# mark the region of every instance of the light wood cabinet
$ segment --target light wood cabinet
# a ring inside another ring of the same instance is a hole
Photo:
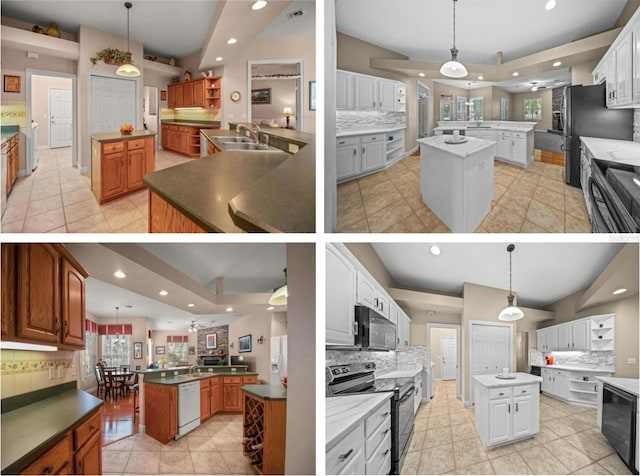
[[[286,437],[286,400],[266,400],[242,391],[241,404],[243,415],[243,453],[257,471],[261,474],[284,474]]]
[[[175,96],[175,107],[178,108],[183,107],[185,106],[184,95],[184,84],[177,84],[174,86],[175,90],[174,94]]]
[[[177,386],[173,385],[165,385],[149,383],[145,383],[145,414],[149,416],[146,420],[146,433],[150,436],[164,444],[172,440],[178,432],[178,426]]]
[[[223,411],[242,411],[242,401],[240,389],[242,385],[242,377],[223,377]]]
[[[222,411],[222,398],[221,387],[222,389],[221,381],[221,377],[216,377],[211,379],[210,380],[211,389],[210,392],[210,402],[211,414],[212,416]]]
[[[162,142],[163,148],[185,155],[192,158],[200,158],[200,131],[201,127],[185,126],[173,124],[162,124]],[[212,129],[216,129],[219,127],[208,127]]]
[[[210,379],[204,379],[200,381],[200,418],[201,422],[211,417],[211,392]]]
[[[205,233],[206,231],[179,211],[166,201],[152,191],[149,191],[149,233]]]
[[[67,433],[62,439],[35,461],[21,471],[21,474],[43,475],[46,474],[60,474],[65,467],[71,463],[73,457],[72,438],[70,433]]]
[[[16,301],[17,297],[17,267],[16,263],[17,257],[17,249],[18,245],[4,243],[1,247],[1,298],[0,302],[1,306],[1,314],[0,318],[1,322],[1,336],[4,341],[11,337],[15,336],[15,329],[17,317]]]
[[[80,347],[84,347],[85,299],[85,282],[86,274],[74,266],[66,259],[62,257],[61,266],[62,275],[61,298],[62,320],[63,322],[62,343],[67,345]]]
[[[184,107],[197,107],[217,109],[221,109],[221,76],[209,77],[185,82],[169,84],[167,87],[168,91],[168,107],[172,109]]]
[[[9,140],[7,147],[7,169],[6,194],[8,197],[18,176],[19,169],[19,149],[18,134]]]

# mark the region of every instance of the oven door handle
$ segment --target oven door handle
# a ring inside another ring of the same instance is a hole
[[[400,403],[401,403],[413,397],[413,392],[415,388],[416,387],[411,387],[411,389],[400,399]]]

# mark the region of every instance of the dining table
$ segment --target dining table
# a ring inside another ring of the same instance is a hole
[[[116,384],[116,387],[112,389],[115,390],[114,397],[116,400],[119,392],[124,397],[124,391],[126,383],[133,375],[132,371],[115,370],[117,371],[105,371],[105,377],[109,382],[110,376]]]

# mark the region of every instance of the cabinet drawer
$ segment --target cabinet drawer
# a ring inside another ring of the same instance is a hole
[[[173,131],[177,131],[179,130],[179,126],[175,125],[169,125],[167,126],[169,130]]]
[[[384,467],[386,465],[390,465],[391,443],[391,436],[389,432],[383,442],[374,453],[371,457],[366,459],[366,469],[365,474],[388,474],[390,470],[390,466]]]
[[[390,405],[390,401],[388,399],[386,402],[375,410],[373,414],[368,417],[365,421],[365,437],[369,438],[374,432],[387,418],[391,413]]]
[[[240,384],[242,379],[242,377],[238,377],[226,376],[223,379],[223,383],[227,384],[228,383],[233,383]]]
[[[257,384],[257,376],[244,376],[243,379],[243,384]]]
[[[136,140],[132,140],[128,141],[128,145],[127,146],[129,151],[143,149],[145,148],[145,144],[146,140],[144,139],[138,139]]]
[[[368,462],[376,451],[376,450],[380,445],[384,441],[391,436],[391,416],[389,415],[382,424],[378,426],[370,436],[366,438],[365,447],[365,456]]]
[[[331,449],[326,453],[326,474],[340,474],[345,467],[351,463],[352,459],[358,457],[358,452],[364,460],[362,453],[364,445],[364,426],[360,424],[346,435]]]
[[[76,450],[83,446],[86,441],[97,431],[101,429],[101,413],[102,412],[98,411],[86,421],[74,429],[74,449]]]
[[[526,139],[526,133],[522,132],[512,132],[511,135],[513,138],[517,138]]]
[[[201,389],[205,388],[209,388],[211,383],[211,379],[201,379],[200,382],[200,387]]]
[[[72,448],[71,435],[68,433],[62,440],[40,457],[33,463],[23,470],[21,474],[48,474],[57,473],[70,460],[72,453]]]
[[[358,144],[358,137],[339,137],[341,138],[337,138],[337,147],[339,147],[354,146]]]
[[[524,386],[517,386],[513,388],[513,396],[515,397],[525,395],[531,395],[532,393],[532,387],[531,385],[528,385]]]
[[[104,143],[102,144],[102,148],[103,154],[106,154],[116,152],[120,152],[124,151],[124,142],[120,141],[122,142],[112,142]]]
[[[499,130],[498,132],[497,130],[497,136],[500,137],[511,137],[511,133],[507,131],[503,131]]]
[[[512,396],[512,388],[510,387],[505,387],[501,388],[491,388],[489,391],[489,398],[492,399],[496,399],[508,397]]]
[[[374,134],[363,136],[362,137],[362,143],[364,144],[382,142],[385,140],[386,134],[384,133],[380,133],[378,134]]]

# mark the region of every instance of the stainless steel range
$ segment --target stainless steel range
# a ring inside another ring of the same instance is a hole
[[[366,393],[393,392],[391,404],[392,454],[391,474],[398,474],[408,448],[408,444],[413,428],[413,394],[415,388],[413,378],[375,378],[374,374],[376,367],[374,362],[337,365],[327,367],[327,397]]]

